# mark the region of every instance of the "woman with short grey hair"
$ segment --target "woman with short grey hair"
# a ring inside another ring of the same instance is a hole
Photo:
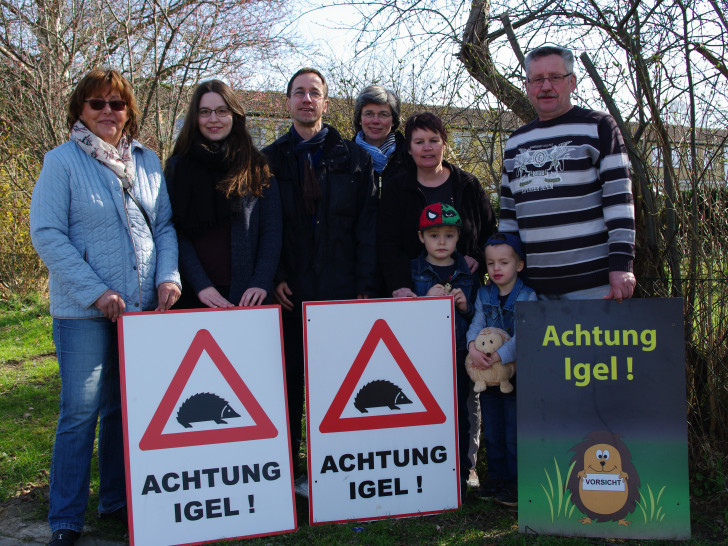
[[[369,85],[360,93],[355,102],[354,113],[355,142],[372,156],[375,174],[375,186],[373,190],[380,199],[382,188],[393,178],[405,171],[410,161],[407,151],[407,146],[401,133],[397,130],[400,124],[400,113],[401,103],[399,97],[392,91],[380,85]]]

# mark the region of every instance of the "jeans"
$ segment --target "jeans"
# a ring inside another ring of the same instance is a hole
[[[117,334],[116,325],[105,318],[81,319],[53,319],[53,332],[61,379],[60,409],[51,464],[49,522],[51,530],[68,529],[81,532],[84,525],[84,517],[88,500],[91,461],[97,420],[100,416],[98,439],[98,458],[100,477],[98,513],[110,513],[126,505],[125,476]]]
[[[517,478],[517,435],[516,396],[512,394],[506,395],[495,391],[499,387],[489,387],[479,395],[480,397],[489,480],[515,483]]]
[[[467,410],[470,428],[469,434],[468,458],[470,465],[468,469],[475,469],[477,464],[477,456],[480,445],[480,438],[482,426],[480,403],[480,394],[473,391],[474,385],[470,380],[467,402]]]

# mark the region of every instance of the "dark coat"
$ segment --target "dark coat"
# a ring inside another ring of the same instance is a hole
[[[407,142],[405,141],[404,137],[399,131],[395,131],[395,141],[396,145],[395,150],[384,169],[381,173],[374,172],[375,189],[377,200],[381,199],[382,192],[384,187],[389,185],[391,181],[401,176],[409,170],[415,168],[414,162],[408,152]]]
[[[356,298],[358,294],[375,295],[375,238],[376,204],[372,195],[373,181],[372,161],[369,155],[354,143],[344,140],[333,127],[328,126],[328,134],[324,142],[322,155],[317,170],[319,183],[323,196],[318,206],[315,218],[307,214],[304,208],[297,159],[294,153],[294,138],[290,131],[262,150],[268,159],[279,185],[283,218],[283,244],[276,282],[286,281],[292,292],[291,300],[297,308],[302,301],[313,301]]]
[[[478,288],[478,284],[471,273],[463,256],[456,252],[451,256],[455,259],[456,265],[455,271],[449,282],[453,289],[460,288],[467,300],[467,308],[464,312],[455,306],[455,318],[456,350],[467,350],[466,335],[470,323],[474,315],[474,303]],[[411,275],[413,283],[413,292],[419,297],[425,297],[430,288],[442,282],[432,265],[426,261],[427,252],[422,252],[417,258],[410,261]]]
[[[381,173],[374,172],[374,186],[372,190],[377,206],[382,196],[383,187],[391,185],[392,181],[402,176],[410,169],[414,169],[415,165],[408,151],[407,143],[402,134],[398,131],[394,131],[396,145],[395,150]],[[381,266],[377,265],[376,273],[377,279],[376,297],[391,297],[391,291],[387,291],[385,285]],[[351,141],[358,145],[355,139]]]
[[[380,267],[383,272],[387,292],[390,297],[394,290],[405,287],[412,287],[410,272],[410,260],[415,258],[425,249],[418,236],[419,218],[422,210],[427,205],[425,196],[419,187],[416,177],[416,168],[412,168],[384,186],[378,211],[377,228],[377,251]],[[477,272],[478,278],[481,282],[486,272],[484,246],[488,238],[495,230],[495,216],[487,194],[476,177],[446,162],[442,163],[453,172],[453,182],[454,206],[462,218],[463,224],[457,246],[458,252],[464,256],[471,256],[477,260],[480,266]]]
[[[255,287],[267,290],[269,300],[274,289],[273,282],[280,254],[282,226],[278,187],[275,178],[271,178],[270,184],[265,190],[262,198],[246,196],[242,200],[242,214],[231,221],[231,283],[227,300],[237,306],[246,288]],[[192,291],[195,297],[202,289],[214,285],[202,266],[192,241],[178,229],[179,267],[183,282],[183,289]],[[174,195],[174,173],[178,157],[174,155],[169,161],[165,170],[166,183],[170,196]],[[195,301],[191,294],[187,294],[187,301]]]

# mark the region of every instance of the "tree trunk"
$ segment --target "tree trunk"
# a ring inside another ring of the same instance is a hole
[[[472,0],[470,15],[464,31],[460,51],[457,56],[474,79],[480,82],[492,94],[509,109],[515,113],[524,123],[528,122],[536,118],[536,113],[525,93],[515,86],[497,70],[490,54],[488,37],[488,18],[490,10],[490,0]]]

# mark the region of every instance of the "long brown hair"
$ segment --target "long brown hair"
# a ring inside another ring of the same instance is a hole
[[[223,142],[225,153],[223,159],[231,165],[230,170],[224,179],[219,183],[218,188],[225,193],[226,197],[249,195],[261,197],[264,189],[270,185],[271,173],[265,157],[254,145],[246,126],[246,117],[241,103],[230,86],[219,80],[209,80],[199,84],[192,95],[184,123],[176,142],[172,156],[189,154],[194,138],[199,135],[198,117],[200,100],[204,94],[212,92],[219,94],[231,110],[233,118],[231,132]]]

